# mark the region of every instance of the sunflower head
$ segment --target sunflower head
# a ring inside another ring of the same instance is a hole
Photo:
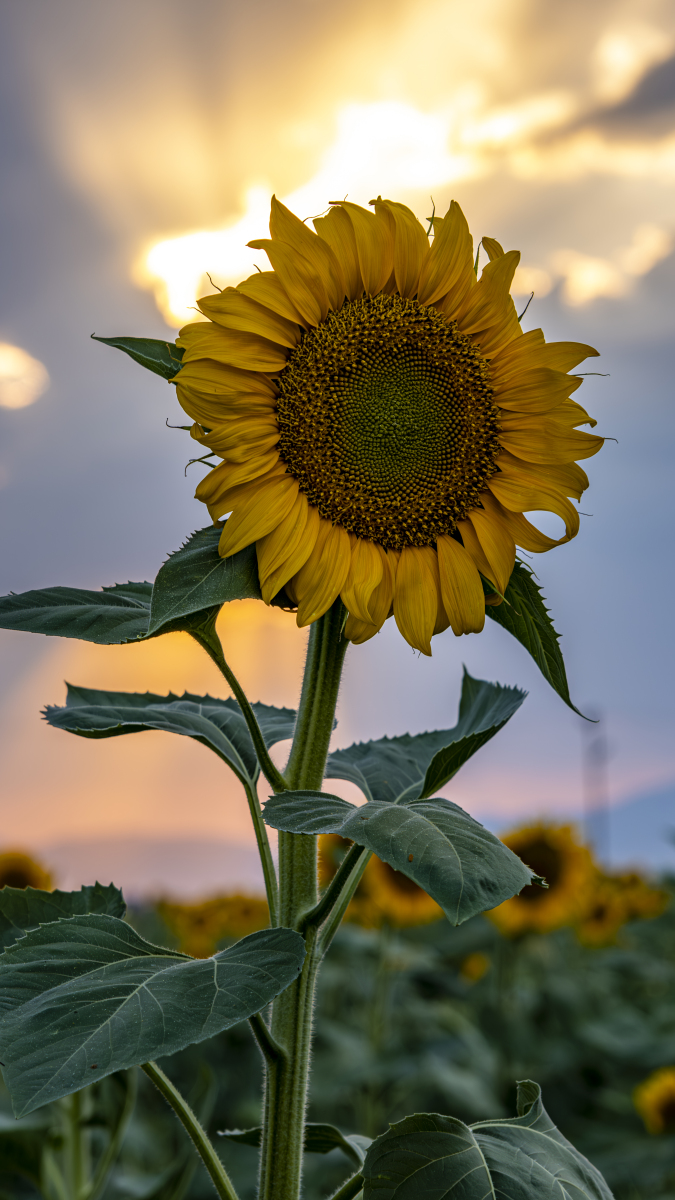
[[[635,1088],[633,1095],[634,1104],[649,1134],[675,1133],[675,1067],[671,1066],[657,1070]]]
[[[475,951],[466,956],[462,961],[460,965],[460,975],[465,983],[472,985],[480,981],[489,970],[491,965],[490,958],[484,953],[479,951]]]
[[[582,379],[567,373],[595,350],[577,343],[546,343],[541,329],[523,335],[509,291],[519,256],[488,237],[483,243],[490,260],[477,280],[471,234],[457,203],[427,231],[405,205],[377,197],[370,211],[348,202],[336,204],[310,228],[273,197],[269,237],[249,244],[267,253],[272,268],[198,302],[206,321],[191,323],[179,333],[184,363],[176,379],[179,402],[194,421],[192,436],[221,460],[196,490],[216,521],[228,515],[218,547],[225,558],[255,542],[263,598],[269,603],[283,589],[297,607],[298,625],[313,623],[341,596],[349,615],[345,634],[356,643],[372,637],[391,614],[408,643],[429,655],[431,636],[451,627],[456,635],[482,630],[485,614],[483,579],[498,603],[513,569],[516,545],[538,553],[576,536],[580,519],[569,498],[579,499],[589,480],[575,461],[596,453],[603,440],[577,427],[596,423],[570,398]],[[565,534],[557,541],[540,533],[523,514],[533,510],[551,510],[565,521]]]
[[[346,919],[366,927],[374,928],[385,924],[400,928],[425,924],[438,919],[443,915],[442,909],[424,890],[406,876],[373,855],[368,864],[346,913]],[[352,843],[336,833],[319,837],[319,878],[323,888],[329,882]]]
[[[661,889],[652,887],[637,873],[608,875],[598,872],[590,890],[586,907],[576,927],[577,936],[582,943],[591,946],[613,945],[621,928],[630,921],[652,918],[661,914],[669,902],[669,894]]]
[[[53,884],[52,876],[42,864],[27,853],[19,850],[7,850],[0,853],[0,887],[25,888],[30,887],[47,891],[52,890]]]
[[[548,885],[546,889],[529,884],[521,892],[491,911],[488,915],[506,936],[518,936],[529,932],[546,933],[560,927],[573,924],[587,911],[589,896],[595,880],[596,869],[589,851],[581,844],[570,826],[558,826],[540,823],[518,829],[501,840],[536,873],[544,878]]]
[[[184,904],[163,900],[158,903],[157,911],[168,928],[178,940],[180,951],[196,958],[207,958],[214,954],[220,942],[226,939],[238,939],[257,930],[264,928],[270,923],[267,902],[261,898],[246,896],[238,893],[216,897],[196,904]]]

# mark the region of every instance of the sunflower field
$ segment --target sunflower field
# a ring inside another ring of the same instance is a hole
[[[549,1114],[562,1133],[602,1171],[617,1200],[673,1200],[675,1186],[675,877],[652,882],[637,874],[605,874],[570,827],[539,824],[515,831],[506,841],[527,858],[546,858],[551,884],[455,927],[440,919],[437,905],[405,877],[373,857],[327,960],[318,991],[309,1146],[305,1164],[306,1197],[318,1200],[338,1185],[357,1147],[410,1110],[447,1112],[469,1123],[513,1112],[516,1079],[536,1078],[541,1084]],[[4,1091],[0,1111],[0,1197],[4,1200],[70,1200],[72,1172],[71,1107],[76,1102],[82,1131],[83,1200],[207,1200],[213,1188],[187,1137],[157,1092],[136,1069],[116,1074],[16,1122]],[[244,1023],[164,1061],[170,1077],[187,1095],[240,1186],[242,1200],[256,1197],[257,1175],[255,1131],[260,1118],[260,1057]],[[142,935],[204,958],[267,924],[266,903],[237,893],[190,904],[166,900],[130,912],[129,919]],[[10,879],[20,886],[45,877],[41,866],[16,852],[0,855],[0,885]],[[320,845],[320,871],[325,883],[348,846],[329,834]]]

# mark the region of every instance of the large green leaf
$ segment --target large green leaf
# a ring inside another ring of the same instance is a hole
[[[60,587],[55,587],[0,597],[0,628],[26,631],[53,636],[70,637],[101,644],[117,644],[147,638],[152,584],[146,583],[117,584],[99,591]]]
[[[170,1054],[216,1034],[260,1010],[296,979],[305,956],[304,940],[293,930],[278,928],[255,933],[209,959],[195,960],[146,942],[131,927],[114,917],[92,915],[53,922],[29,933],[0,957],[0,1058],[16,1116],[20,1116],[118,1070]]]
[[[79,891],[65,892],[58,890],[50,892],[29,887],[23,888],[4,887],[0,889],[0,947],[4,948],[12,944],[26,932],[38,926],[64,918],[91,913],[104,914],[122,918],[126,911],[126,905],[121,891],[112,884],[105,886],[97,882],[93,885],[83,886]]]
[[[179,550],[171,554],[158,573],[153,589],[149,629],[150,633],[156,632],[163,626],[182,617],[235,600],[261,597],[255,548],[253,544],[227,560],[218,555],[218,544],[222,531],[221,527],[210,526],[193,534]]]
[[[523,703],[526,693],[517,688],[506,687],[474,679],[464,670],[458,724],[452,729],[358,743],[329,755],[325,777],[345,779],[356,784],[370,800],[380,800],[394,803],[406,798],[428,796],[448,782],[468,759],[498,732]]]
[[[538,1085],[528,1082],[518,1085],[518,1118],[466,1125],[457,1119],[437,1114],[417,1114],[394,1124],[369,1147],[362,1171],[365,1200],[452,1200],[612,1200],[612,1194],[598,1170],[561,1135],[544,1110]]]
[[[116,337],[108,338],[92,335],[93,339],[107,345],[121,350],[130,356],[138,364],[169,381],[181,370],[184,351],[172,342],[155,339],[131,337]]]
[[[523,645],[533,658],[546,679],[570,708],[579,715],[584,717],[571,701],[564,662],[559,643],[559,636],[555,630],[548,610],[545,605],[541,590],[535,581],[532,570],[517,560],[504,595],[505,601],[498,605],[486,605],[486,615],[506,629]]]
[[[255,783],[259,770],[256,754],[243,716],[236,700],[197,696],[186,693],[182,696],[111,692],[77,687],[69,684],[65,707],[48,706],[45,710],[45,718],[50,725],[84,737],[104,738],[150,730],[159,730],[191,737],[218,754],[244,783]],[[268,747],[292,736],[295,720],[295,711],[256,703],[252,707]]]
[[[360,1167],[364,1161],[366,1150],[372,1139],[356,1134],[343,1135],[338,1128],[330,1124],[314,1123],[306,1123],[304,1134],[304,1152],[326,1154],[337,1148],[341,1149],[356,1167]],[[243,1130],[229,1130],[219,1131],[220,1135],[236,1143],[259,1147],[262,1141],[262,1126]]]
[[[438,902],[452,924],[458,925],[477,913],[493,908],[531,883],[541,881],[501,841],[456,805],[445,799],[405,800],[396,804],[374,801],[358,807],[338,797],[315,792],[289,792],[270,797],[264,808],[264,819],[268,825],[283,831],[310,834],[336,833],[372,851],[392,867],[414,881]]]

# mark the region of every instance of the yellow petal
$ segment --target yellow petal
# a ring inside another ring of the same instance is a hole
[[[294,323],[304,324],[303,318],[293,304],[278,277],[273,271],[257,271],[252,275],[237,285],[237,291]]]
[[[291,349],[300,342],[300,329],[297,323],[288,320],[243,294],[237,289],[231,287],[198,300],[198,308],[211,320],[222,327],[256,334]]]
[[[435,551],[428,547],[406,547],[402,550],[396,574],[394,600],[394,616],[400,632],[409,644],[426,655],[431,656],[431,640],[438,616],[438,591],[436,577],[438,567]]]
[[[195,498],[206,504],[212,519],[218,519],[232,511],[231,497],[234,489],[248,484],[274,472],[278,474],[279,464],[285,472],[285,464],[281,464],[277,451],[271,451],[261,455],[253,455],[244,463],[235,465],[226,463],[214,468],[198,485],[195,492]]]
[[[573,429],[566,429],[554,421],[543,418],[523,416],[518,423],[518,428],[502,426],[499,437],[501,445],[513,455],[528,462],[543,464],[562,464],[590,457],[597,453],[604,443],[604,439],[596,435]]]
[[[557,423],[575,427],[588,424],[593,428],[597,426],[597,421],[589,415],[581,405],[571,399],[567,399],[554,410],[549,413],[549,418]]]
[[[382,209],[388,212],[394,223],[394,271],[396,287],[400,295],[411,299],[417,294],[420,273],[430,253],[429,241],[426,232],[411,210],[400,203],[380,199],[371,202],[377,213]]]
[[[272,239],[290,246],[307,261],[322,283],[331,308],[335,309],[339,308],[344,297],[344,281],[338,261],[330,246],[325,242],[273,195],[271,204],[270,231]]]
[[[503,384],[493,378],[495,385],[494,400],[499,407],[511,411],[538,414],[548,412],[559,405],[581,386],[581,380],[550,368],[523,369],[516,377],[512,377]]]
[[[503,594],[508,584],[515,562],[515,543],[505,524],[500,521],[496,511],[488,512],[484,509],[474,509],[469,512],[468,518],[473,526],[486,558],[492,568],[488,578],[497,585],[497,590]]]
[[[183,327],[175,344],[184,348],[184,361],[188,363],[196,359],[207,358],[239,368],[254,371],[278,372],[286,365],[287,353],[281,346],[260,336],[220,327],[208,322],[196,322]]]
[[[525,369],[547,368],[562,372],[568,372],[587,358],[598,356],[598,351],[589,345],[573,342],[561,342],[545,343],[543,333],[540,329],[530,331],[516,342],[501,349],[491,360],[491,370],[495,379],[501,381]]]
[[[208,359],[199,359],[187,363],[176,378],[177,386],[188,386],[196,389],[205,394],[219,395],[228,393],[235,394],[250,392],[261,393],[276,399],[279,389],[267,374],[238,368]]]
[[[485,236],[481,239],[481,243],[485,251],[488,255],[489,260],[493,261],[498,258],[503,256],[505,252],[501,244],[495,239]]]
[[[377,626],[357,619],[350,614],[347,619],[345,626],[344,635],[347,640],[355,644],[362,644],[376,635],[379,631]]]
[[[199,426],[191,431],[191,436],[201,445],[209,447],[212,451],[231,462],[244,463],[253,455],[261,455],[276,446],[279,440],[279,430],[274,414],[255,418],[247,417],[230,420],[205,432]]]
[[[313,223],[319,237],[331,247],[341,267],[346,297],[352,301],[363,294],[363,283],[360,272],[356,240],[352,223],[347,214],[340,206],[334,206],[329,211],[326,217],[314,218]]]
[[[485,608],[484,593],[477,567],[465,547],[452,537],[444,535],[437,540],[437,552],[440,576],[441,593],[444,607],[455,635],[478,633],[483,629],[485,618]]]
[[[349,612],[361,621],[375,623],[375,619],[369,605],[371,596],[381,582],[384,568],[382,555],[376,545],[371,541],[355,537],[352,549],[350,571],[340,595]]]
[[[445,218],[434,221],[434,236],[429,255],[422,268],[419,281],[418,300],[422,305],[433,305],[442,298],[446,298],[446,313],[452,318],[463,302],[468,292],[476,283],[473,267],[473,242],[466,219],[459,205],[453,200]]]
[[[467,519],[457,522],[457,528],[462,538],[464,547],[471,558],[475,566],[482,576],[491,582],[493,586],[498,587],[493,577],[493,570],[487,559],[472,523]]]
[[[317,326],[326,316],[330,307],[329,301],[321,279],[308,261],[285,243],[268,239],[258,239],[248,243],[248,247],[265,250],[272,266],[286,292],[301,316],[304,323],[310,326]]]
[[[269,604],[278,591],[300,570],[312,552],[316,543],[320,521],[318,510],[308,504],[305,496],[299,494],[290,512],[273,532],[258,540],[256,547],[263,600]]]
[[[322,518],[314,549],[308,560],[292,579],[292,587],[298,603],[297,624],[302,627],[315,621],[329,609],[342,590],[350,567],[351,557],[351,548],[349,536],[346,530],[340,526],[333,526]]]
[[[177,394],[178,401],[186,413],[206,428],[211,429],[221,424],[231,416],[273,416],[276,403],[275,398],[259,394],[242,394],[228,393],[221,395],[204,395],[195,390],[178,385]]]
[[[219,554],[223,557],[228,557],[263,537],[277,527],[290,510],[298,493],[298,482],[288,474],[255,484],[248,497],[237,502],[223,530],[219,544]]]
[[[353,227],[359,263],[359,268],[365,291],[370,295],[375,295],[380,292],[392,273],[393,267],[393,234],[390,221],[383,213],[373,214],[360,206],[347,202],[342,202],[340,206],[348,215]]]
[[[526,470],[514,469],[505,457],[499,456],[500,472],[494,475],[488,482],[489,490],[505,508],[515,512],[551,511],[558,515],[565,522],[568,538],[575,537],[579,529],[579,514],[563,492],[562,487],[551,477],[533,475]],[[528,464],[522,463],[523,468],[527,468]]]

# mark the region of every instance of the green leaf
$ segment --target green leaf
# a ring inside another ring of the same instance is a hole
[[[356,1167],[360,1167],[364,1161],[366,1150],[372,1139],[356,1134],[345,1135],[336,1127],[330,1124],[308,1123],[305,1125],[304,1146],[305,1152],[326,1154],[337,1148],[341,1149]],[[262,1141],[262,1127],[259,1126],[245,1130],[221,1130],[218,1135],[240,1144],[244,1144],[258,1148]]]
[[[235,600],[261,599],[256,552],[254,544],[227,558],[221,558],[217,550],[223,526],[209,526],[194,533],[179,550],[171,554],[158,573],[153,589],[149,633],[154,635],[169,623],[179,623],[183,617]],[[293,606],[283,590],[272,601],[273,605],[288,608]]]
[[[243,783],[255,783],[259,773],[257,758],[243,715],[236,700],[196,696],[186,692],[183,696],[110,692],[101,690],[81,688],[68,684],[66,706],[48,706],[44,711],[45,718],[50,725],[83,737],[106,738],[149,730],[160,730],[190,737],[209,748],[228,764]],[[295,711],[257,703],[251,705],[268,747],[292,736],[295,720]]]
[[[504,595],[505,601],[498,605],[486,605],[486,615],[508,630],[528,651],[546,679],[568,706],[580,716],[584,716],[571,701],[564,662],[559,643],[559,636],[555,630],[540,589],[535,580],[532,571],[524,564],[517,560]]]
[[[97,882],[93,885],[83,886],[79,891],[65,892],[57,890],[49,892],[29,887],[23,888],[3,887],[0,891],[0,946],[4,948],[12,944],[29,930],[60,919],[92,913],[105,914],[121,918],[125,915],[126,905],[121,891],[113,885],[104,886]]]
[[[325,777],[344,779],[356,784],[369,800],[379,800],[394,803],[409,797],[427,796],[447,783],[467,760],[499,731],[517,710],[527,694],[517,688],[504,687],[472,678],[465,668],[460,703],[458,724],[452,729],[358,743],[329,755]]]
[[[94,340],[121,350],[127,354],[137,363],[167,380],[171,380],[181,369],[184,350],[178,347],[172,342],[154,339],[130,337],[119,337],[107,338],[91,335]]]
[[[414,881],[440,905],[451,923],[457,925],[479,912],[492,908],[530,884],[541,880],[496,837],[456,805],[445,799],[405,800],[396,804],[372,801],[358,807],[338,797],[315,792],[288,792],[269,797],[262,814],[268,825],[283,831],[310,834],[336,833],[370,850],[392,867]]]
[[[0,956],[0,1059],[17,1117],[121,1069],[145,1063],[211,1037],[260,1010],[297,978],[305,955],[304,940],[293,930],[278,928],[255,933],[209,959],[196,960],[148,943],[125,923],[113,917],[92,915],[49,923],[29,933]]]
[[[423,1195],[426,1200],[563,1200],[612,1200],[612,1194],[599,1171],[562,1136],[543,1109],[538,1085],[529,1082],[518,1084],[518,1118],[480,1122],[469,1127],[455,1118],[434,1114],[417,1114],[394,1124],[369,1147],[362,1172],[364,1180],[364,1200],[416,1200]]]
[[[225,559],[218,555],[218,545],[223,527],[210,526],[193,534],[178,551],[171,554],[158,573],[153,589],[149,633],[155,633],[163,626],[180,618],[229,601],[261,597],[255,546],[251,545],[237,554]]]
[[[53,636],[71,637],[99,644],[119,644],[147,637],[152,583],[117,584],[99,591],[60,587],[55,587],[0,597],[0,628],[19,630]]]

